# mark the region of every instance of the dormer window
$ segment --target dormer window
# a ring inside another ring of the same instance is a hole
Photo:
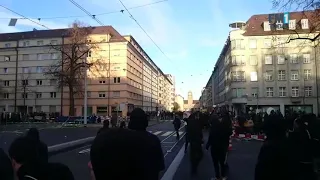
[[[277,21],[276,24],[276,30],[283,30],[283,23],[281,21]]]
[[[264,31],[271,31],[270,24],[268,21],[265,21],[264,24]]]
[[[289,20],[289,30],[295,30],[296,28],[296,20]]]
[[[301,19],[301,28],[304,29],[308,29],[309,28],[308,23],[308,19]]]

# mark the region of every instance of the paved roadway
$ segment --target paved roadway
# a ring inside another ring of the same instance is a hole
[[[229,172],[228,180],[254,180],[254,174],[255,166],[257,158],[262,142],[256,141],[245,141],[233,140],[233,149],[230,151],[228,156]],[[185,154],[174,176],[173,180],[194,180],[192,179],[199,180],[197,179],[205,180],[209,180],[214,177],[214,170],[210,155],[208,151],[204,150],[204,157],[201,162],[199,166],[198,173],[195,177],[190,177],[190,166],[189,153]]]
[[[158,137],[162,143],[162,148],[165,158],[166,167],[167,169],[183,145],[184,128],[182,128],[180,132],[181,136],[180,137],[180,141],[177,141],[173,130],[173,126],[171,121],[159,124],[149,127],[147,130],[154,134],[158,136]],[[90,174],[87,165],[90,159],[90,152],[89,150],[90,146],[85,146],[87,147],[82,147],[71,151],[59,154],[51,157],[50,160],[52,162],[60,162],[66,164],[70,168],[74,175],[76,180],[85,180],[90,179]]]
[[[85,138],[92,136],[95,136],[98,130],[103,125],[97,124],[99,125],[88,125],[88,127],[63,127],[57,123],[45,123],[31,124],[25,123],[27,124],[12,124],[5,126],[0,126],[0,148],[7,150],[14,139],[26,133],[27,130],[32,127],[35,127],[39,129],[40,135],[41,140],[49,146],[55,145],[80,139]],[[157,122],[153,121],[149,123],[152,125]]]

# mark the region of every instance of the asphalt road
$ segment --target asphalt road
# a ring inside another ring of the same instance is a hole
[[[229,171],[228,180],[254,180],[254,174],[255,166],[257,158],[262,142],[256,141],[243,141],[233,140],[233,149],[229,152],[228,157]],[[199,166],[198,173],[195,177],[191,177],[190,171],[190,167],[189,152],[185,154],[183,159],[174,176],[173,180],[200,180],[198,179],[208,180],[214,177],[214,170],[210,155],[208,151],[204,150],[204,156]]]
[[[93,136],[95,136],[98,130],[103,125],[88,125],[88,127],[62,127],[60,124],[54,123],[32,124],[12,124],[5,126],[0,126],[0,148],[2,148],[6,151],[14,139],[26,133],[29,128],[35,127],[39,129],[40,135],[41,140],[49,146],[59,144],[76,140]],[[155,124],[155,122],[148,123],[151,125]]]
[[[162,149],[164,154],[166,167],[167,169],[171,163],[178,152],[181,148],[183,144],[184,138],[183,139],[184,133],[184,128],[182,128],[180,132],[181,136],[178,142],[174,134],[172,122],[169,121],[164,123],[158,124],[150,127],[149,126],[147,130],[154,134],[158,136],[158,137],[162,143]],[[71,151],[59,154],[51,157],[50,160],[52,162],[58,162],[62,163],[66,165],[70,168],[74,175],[75,179],[80,180],[85,180],[90,179],[90,174],[87,165],[90,159],[89,150],[91,146],[85,146],[87,147],[82,147]]]

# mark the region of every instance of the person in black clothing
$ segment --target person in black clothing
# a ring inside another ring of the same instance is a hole
[[[34,128],[32,128],[27,132],[26,137],[31,139],[31,140],[35,141],[36,145],[37,143],[39,156],[40,157],[43,162],[43,163],[47,163],[48,161],[48,146],[44,143],[41,141],[40,142],[40,137],[38,129]]]
[[[203,155],[202,147],[203,139],[202,128],[202,124],[199,119],[200,119],[200,112],[194,112],[189,116],[188,120],[187,133],[187,137],[190,144],[190,155],[191,167],[191,171],[192,175],[196,175],[197,173],[198,166],[202,159]]]
[[[10,159],[1,147],[0,149],[0,179],[3,180],[14,180],[14,173]]]
[[[104,120],[103,123],[103,127],[99,129],[98,133],[96,134],[98,134],[105,130],[109,129],[109,124],[110,124],[109,120]]]
[[[146,114],[143,110],[139,108],[135,108],[131,113],[130,120],[128,127],[129,129],[137,131],[144,139],[147,152],[145,153],[146,167],[146,171],[148,174],[148,180],[158,179],[160,171],[164,170],[165,167],[163,154],[160,140],[157,136],[145,130],[148,126],[148,118]]]
[[[180,138],[179,134],[179,130],[181,126],[181,120],[179,119],[177,115],[176,115],[174,120],[173,123],[176,134],[177,140],[181,139]]]
[[[211,126],[210,133],[206,147],[207,151],[210,147],[211,149],[211,155],[214,166],[215,171],[216,179],[220,179],[221,178],[225,179],[227,175],[227,163],[226,165],[228,147],[229,145],[229,140],[232,133],[232,127],[231,125],[232,123],[228,113],[223,113],[220,117],[216,114],[214,112],[211,116]]]
[[[286,122],[279,119],[282,119],[272,114],[265,119],[264,130],[267,136],[267,138],[263,144],[260,150],[258,157],[257,163],[255,169],[255,180],[281,180],[286,179],[284,180],[294,179],[294,176],[292,176],[292,163],[293,163],[291,154],[292,150],[289,145],[288,140],[286,137]]]
[[[101,133],[96,137],[91,147],[90,155],[91,165],[91,174],[94,176],[93,179],[100,180],[126,180],[130,179],[149,180],[158,180],[158,173],[157,162],[154,162],[154,154],[151,154],[152,150],[150,147],[151,141],[150,143],[150,139],[146,138],[145,133],[133,130],[127,129],[116,128],[112,128]]]

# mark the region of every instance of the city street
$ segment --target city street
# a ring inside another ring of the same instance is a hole
[[[181,140],[177,142],[173,127],[172,121],[169,121],[149,127],[148,126],[148,131],[158,136],[162,144],[162,148],[165,158],[166,169],[167,169],[181,148],[183,144],[184,128],[181,128],[180,133],[181,134],[180,138]],[[52,162],[60,162],[66,164],[72,171],[74,175],[76,180],[85,180],[90,179],[90,176],[87,165],[90,159],[90,145],[85,147],[79,148],[74,150],[56,155],[51,157],[50,160]]]
[[[254,180],[254,174],[255,166],[257,158],[262,142],[256,141],[245,141],[233,140],[233,149],[229,152],[228,156],[229,172],[228,180]],[[198,173],[196,177],[191,177],[190,172],[190,168],[189,151],[184,156],[174,176],[173,180],[195,180],[199,179],[208,180],[214,177],[214,170],[213,165],[211,159],[210,153],[204,149],[204,156],[199,166]]]

